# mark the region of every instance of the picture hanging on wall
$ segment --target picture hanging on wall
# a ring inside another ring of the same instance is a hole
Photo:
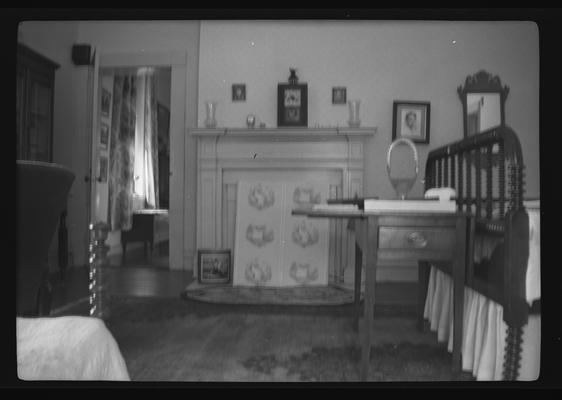
[[[347,101],[346,96],[346,88],[344,87],[333,87],[332,90],[332,104],[336,104],[345,105]]]
[[[106,149],[108,148],[109,136],[109,128],[108,124],[102,122],[101,124],[100,137],[100,145],[102,149]]]
[[[102,89],[101,106],[101,112],[103,116],[109,116],[111,100],[111,95],[110,91],[104,88]]]
[[[233,84],[232,87],[232,101],[246,101],[246,85],[244,84]]]
[[[108,166],[108,158],[102,155],[99,159],[99,182],[107,182]]]
[[[290,69],[291,73],[288,84],[278,84],[278,119],[277,123],[278,127],[307,127],[307,84],[299,84],[295,69]]]
[[[393,141],[399,138],[406,138],[418,143],[429,143],[430,131],[430,102],[404,101],[394,101],[393,108],[393,128],[392,139]]]

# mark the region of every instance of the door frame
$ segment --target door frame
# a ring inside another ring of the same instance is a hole
[[[97,143],[99,132],[97,125],[98,121],[98,87],[100,68],[151,67],[171,67],[170,108],[170,171],[169,194],[169,269],[180,270],[186,269],[185,252],[185,222],[186,214],[184,198],[185,184],[185,134],[187,123],[187,98],[186,94],[187,84],[187,53],[182,51],[152,52],[104,52],[98,48],[99,59],[94,71],[96,85],[93,110],[94,116],[90,154],[92,169],[97,165]],[[91,215],[95,215],[95,184],[90,186],[91,191],[89,211]]]

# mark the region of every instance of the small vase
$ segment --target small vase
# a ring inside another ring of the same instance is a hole
[[[360,109],[360,105],[361,101],[359,100],[351,100],[348,102],[349,108],[349,119],[348,123],[350,127],[359,127],[361,122],[359,116]]]
[[[251,114],[247,116],[247,118],[246,123],[248,128],[254,128],[255,126],[256,121],[256,117],[252,114]]]
[[[215,118],[217,105],[217,102],[216,102],[208,101],[210,102],[206,102],[206,115],[205,126],[208,128],[212,128],[216,127],[217,123]]]

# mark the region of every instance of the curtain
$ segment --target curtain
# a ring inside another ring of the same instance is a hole
[[[109,219],[112,230],[128,230],[132,228],[133,199],[134,169],[134,152],[136,117],[136,76],[132,74],[116,74],[114,78],[113,99],[111,127],[110,153],[109,194]]]
[[[146,200],[146,206],[149,208],[159,208],[159,186],[158,182],[159,178],[158,165],[158,134],[157,117],[156,84],[156,80],[153,69],[150,69],[140,77],[144,80],[145,91],[144,106],[144,147],[143,156],[144,192]]]

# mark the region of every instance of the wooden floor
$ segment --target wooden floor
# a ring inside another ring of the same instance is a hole
[[[171,270],[165,266],[161,258],[154,260],[152,264],[140,261],[134,262],[128,262],[128,266],[110,266],[105,269],[105,281],[111,294],[115,295],[147,297],[168,297],[175,298],[180,297],[181,293],[194,279],[192,271]],[[58,273],[51,276],[51,283],[53,291],[52,305],[51,309],[55,310],[88,297],[89,293],[89,270],[85,267],[74,267],[67,270],[63,281]],[[376,301],[385,304],[414,304],[417,300],[417,282],[383,282],[377,283],[376,294]]]

